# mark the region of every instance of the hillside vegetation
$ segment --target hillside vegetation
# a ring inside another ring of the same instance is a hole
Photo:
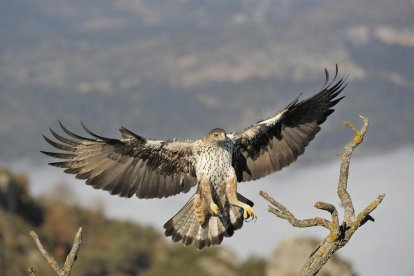
[[[44,246],[59,262],[63,263],[72,246],[74,235],[79,226],[83,226],[83,235],[82,244],[72,271],[72,275],[142,275],[146,276],[167,275],[191,275],[210,276],[223,275],[258,276],[265,275],[270,276],[295,274],[318,242],[311,239],[288,239],[276,250],[273,258],[269,260],[253,256],[243,261],[239,260],[236,254],[222,246],[204,249],[200,251],[191,246],[185,247],[181,244],[173,244],[163,238],[161,234],[152,228],[134,223],[107,218],[99,204],[95,211],[71,205],[71,192],[62,186],[57,185],[55,190],[49,196],[35,199],[29,195],[29,183],[24,174],[17,174],[1,167],[0,172],[0,273],[5,276],[24,275],[29,267],[35,268],[39,275],[51,275],[52,271],[38,250],[34,242],[28,234],[30,230],[36,230]],[[351,265],[335,256],[324,269],[327,275],[353,275]]]
[[[51,269],[38,251],[28,232],[33,229],[38,233],[43,244],[59,262],[63,263],[72,245],[74,236],[78,227],[82,226],[84,230],[81,248],[76,262],[73,269],[73,275],[163,275],[167,270],[169,275],[253,275],[264,275],[265,267],[264,260],[255,258],[242,262],[238,262],[234,254],[224,248],[217,247],[199,251],[192,247],[184,247],[180,244],[172,244],[163,238],[160,233],[149,227],[130,222],[108,219],[99,208],[95,210],[90,210],[70,205],[70,192],[65,189],[58,189],[46,198],[36,199],[32,198],[28,192],[29,183],[23,174],[14,174],[4,168],[0,170],[0,205],[0,270],[2,275],[24,275],[27,268],[31,267],[35,268],[39,275],[51,275]]]

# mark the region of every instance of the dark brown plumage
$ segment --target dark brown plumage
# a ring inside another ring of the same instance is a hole
[[[173,241],[181,241],[186,245],[193,243],[199,248],[221,243],[223,237],[228,237],[241,227],[245,219],[257,216],[252,208],[254,203],[237,193],[237,182],[254,180],[280,170],[294,162],[320,129],[320,126],[333,111],[333,107],[344,97],[337,97],[345,87],[346,76],[336,81],[338,71],[337,67],[334,79],[329,83],[329,76],[326,70],[326,80],[321,90],[313,96],[303,101],[296,99],[279,112],[272,116],[236,133],[227,133],[222,129],[214,129],[201,139],[194,141],[177,139],[162,141],[144,138],[124,128],[120,129],[122,139],[113,139],[100,136],[92,132],[82,123],[83,128],[91,137],[83,137],[71,132],[60,122],[61,128],[71,139],[62,136],[51,130],[52,134],[59,142],[44,137],[49,144],[63,152],[42,152],[47,155],[64,161],[48,163],[53,166],[64,168],[64,172],[76,175],[77,179],[85,179],[87,184],[123,197],[130,197],[134,195],[140,198],[162,198],[189,191],[193,186],[198,186],[197,191],[179,212],[164,225],[166,236],[172,236]]]
[[[326,69],[326,80],[320,92],[313,96],[303,101],[299,102],[297,98],[276,115],[265,120],[262,120],[242,131],[236,132],[234,136],[235,147],[233,159],[233,163],[239,182],[258,179],[271,173],[276,172],[296,161],[297,157],[302,154],[309,143],[320,130],[320,126],[334,110],[333,108],[344,96],[338,98],[338,96],[346,86],[344,77],[335,83],[337,77],[338,69],[336,67],[336,75],[328,85],[329,75]],[[279,115],[280,119],[276,119]]]

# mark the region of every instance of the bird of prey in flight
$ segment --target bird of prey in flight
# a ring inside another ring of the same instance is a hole
[[[64,137],[51,130],[52,134],[59,142],[44,137],[49,144],[63,152],[42,152],[47,155],[62,160],[48,164],[57,167],[64,168],[64,172],[75,175],[79,179],[85,179],[87,184],[97,189],[102,189],[120,197],[161,198],[188,192],[193,186],[197,186],[196,192],[174,217],[167,221],[164,226],[166,236],[171,236],[174,242],[180,241],[185,245],[194,244],[198,249],[222,243],[223,237],[229,237],[242,226],[244,220],[256,218],[252,202],[237,192],[237,183],[255,180],[278,171],[294,162],[320,129],[320,126],[333,111],[333,107],[342,99],[339,95],[345,87],[346,76],[337,79],[338,67],[335,76],[331,82],[326,68],[326,80],[320,91],[308,99],[301,101],[297,98],[273,116],[260,121],[241,131],[230,133],[220,128],[215,128],[198,140],[171,139],[163,141],[145,138],[123,127],[120,130],[122,139],[113,139],[100,136],[92,132],[81,124],[90,137],[82,137],[70,131],[60,122],[61,129],[71,138]]]

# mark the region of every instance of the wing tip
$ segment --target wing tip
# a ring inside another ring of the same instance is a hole
[[[130,138],[136,139],[141,142],[146,142],[146,139],[135,133],[123,126],[121,126],[121,128],[119,130],[121,134],[124,139],[132,139]]]
[[[90,138],[84,137],[74,133],[64,126],[62,122],[60,120],[58,121],[61,128],[66,134],[74,138],[81,140],[91,141],[95,141],[95,140]],[[82,121],[81,122],[83,125]]]
[[[80,122],[82,127],[85,131],[86,132],[90,135],[96,138],[106,142],[110,142],[112,139],[98,135],[93,132],[87,128],[83,121],[81,120]]]
[[[72,159],[75,155],[71,153],[61,153],[45,151],[40,151],[41,153],[51,157],[62,159]]]
[[[73,151],[73,148],[70,146],[61,144],[54,141],[50,139],[46,136],[43,133],[42,135],[43,137],[46,142],[52,146],[58,149],[68,151]]]

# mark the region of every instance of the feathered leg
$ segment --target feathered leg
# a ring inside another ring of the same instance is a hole
[[[173,241],[177,242],[181,240],[184,245],[188,245],[192,243],[199,249],[213,245],[216,245],[221,243],[224,237],[229,237],[233,235],[234,231],[241,228],[243,224],[243,211],[241,208],[228,204],[221,208],[222,216],[212,216],[207,210],[205,201],[201,199],[198,191],[183,207],[181,210],[164,225],[166,236],[171,236]],[[238,200],[252,207],[254,203],[237,193],[237,195]],[[205,220],[203,223],[200,222],[201,218]],[[197,209],[199,209],[200,215],[197,214]],[[197,204],[203,204],[200,206]]]
[[[226,194],[230,204],[237,206],[243,209],[244,211],[243,216],[245,220],[251,217],[255,219],[257,218],[256,214],[252,207],[249,205],[238,200],[237,195],[237,179],[236,175],[235,175],[228,179],[226,183]]]
[[[195,202],[196,211],[197,213],[199,208],[201,213],[205,212],[204,211],[200,209],[207,209],[210,214],[213,215],[219,215],[220,211],[218,206],[217,205],[214,201],[212,195],[212,186],[210,182],[206,177],[202,176],[201,175],[198,191],[199,198],[197,198]],[[205,222],[204,218],[202,221]]]

